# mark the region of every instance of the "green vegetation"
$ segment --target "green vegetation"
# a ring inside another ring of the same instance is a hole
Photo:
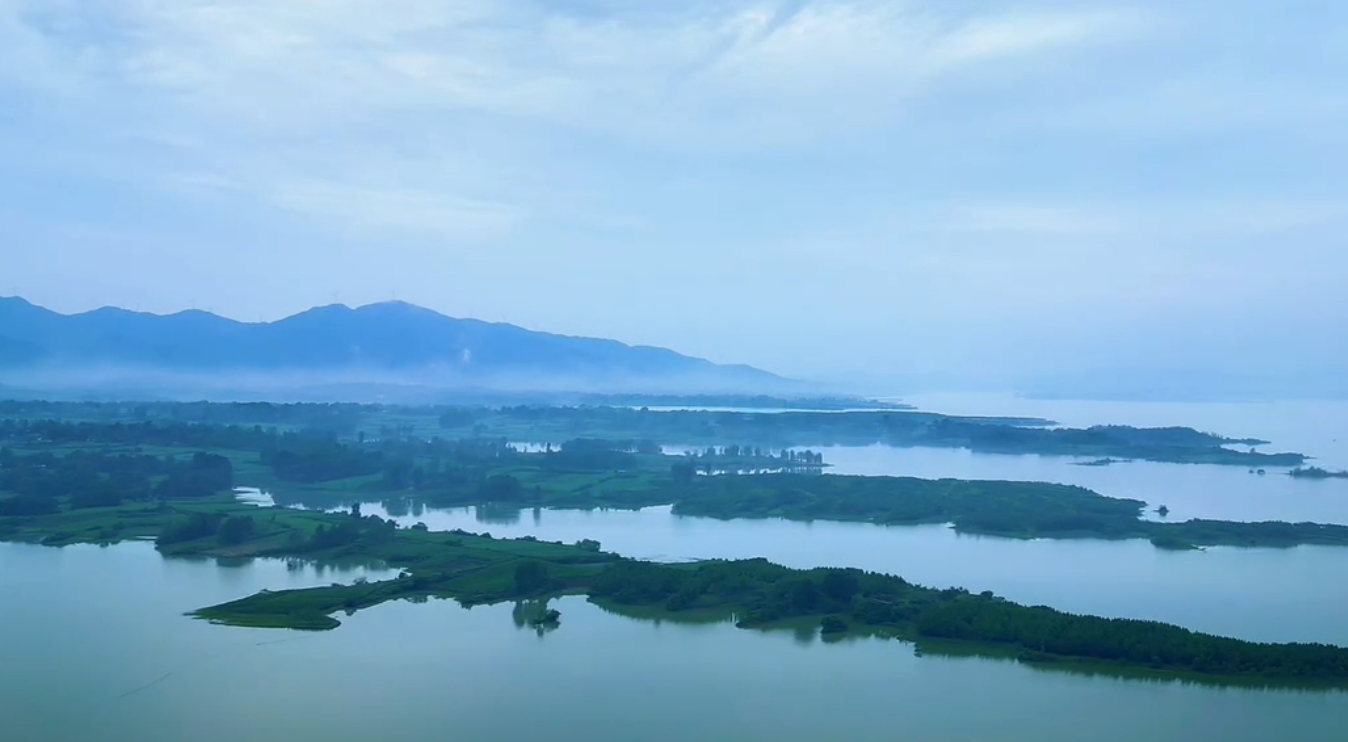
[[[1073,462],[1074,465],[1088,467],[1102,467],[1120,463],[1130,463],[1130,460],[1125,460],[1109,458],[1100,458],[1087,461]]]
[[[954,447],[989,453],[1108,457],[1168,462],[1271,466],[1297,466],[1306,458],[1296,453],[1268,454],[1224,448],[1229,444],[1263,445],[1259,440],[1233,440],[1187,428],[1142,429],[1124,426],[1097,426],[1086,429],[1046,428],[1047,420],[958,417],[908,411],[747,413],[743,412],[667,411],[621,408],[520,408],[456,411],[450,421],[442,418],[443,430],[482,435],[502,435],[515,440],[546,441],[573,436],[578,430],[601,438],[647,438],[670,444],[706,445],[728,443],[776,448],[833,445],[886,445],[904,447]]]
[[[578,438],[534,453],[521,452],[501,439],[342,441],[328,433],[169,422],[109,423],[0,420],[0,517],[26,518],[129,503],[204,498],[241,482],[271,489],[278,503],[331,507],[373,498],[445,506],[474,505],[499,512],[508,521],[525,508],[635,508],[672,504],[676,513],[703,517],[854,521],[888,525],[951,523],[960,532],[1018,538],[1145,538],[1166,549],[1220,545],[1285,547],[1303,544],[1348,545],[1348,527],[1306,523],[1198,521],[1157,523],[1141,519],[1143,502],[1105,497],[1083,488],[1043,483],[916,479],[900,477],[821,476],[823,456],[809,451],[774,452],[741,445],[714,447],[684,456],[664,456],[650,440]],[[224,542],[244,540],[247,523],[174,523],[184,537],[207,532]]]
[[[1037,419],[960,417],[903,410],[770,412],[663,410],[617,406],[404,407],[389,405],[322,404],[115,404],[35,402],[0,402],[0,416],[29,421],[50,419],[129,424],[147,422],[235,427],[256,431],[325,433],[346,441],[381,443],[391,440],[446,438],[503,438],[516,441],[553,442],[572,440],[582,435],[613,440],[650,440],[669,445],[735,445],[775,449],[833,445],[870,445],[952,447],[991,453],[1032,454],[1271,467],[1303,465],[1305,456],[1295,453],[1270,454],[1226,448],[1229,444],[1262,445],[1265,441],[1227,438],[1182,427],[1143,429],[1124,426],[1098,426],[1082,429],[1048,427],[1050,421]]]
[[[1348,650],[1325,645],[1263,644],[1214,637],[1155,622],[1077,616],[1042,607],[1024,607],[985,593],[974,595],[959,589],[937,590],[914,585],[901,578],[848,569],[793,570],[760,560],[667,565],[623,559],[586,548],[521,539],[501,540],[459,532],[442,533],[398,528],[377,517],[264,508],[251,510],[255,531],[250,541],[227,548],[216,533],[160,546],[169,553],[203,555],[282,555],[324,559],[373,558],[404,570],[395,580],[263,593],[197,611],[197,617],[228,625],[323,630],[339,627],[337,614],[350,613],[391,600],[431,597],[453,598],[466,604],[520,601],[518,619],[538,628],[555,628],[561,615],[540,602],[552,595],[583,592],[602,604],[667,616],[735,615],[741,628],[767,628],[806,620],[832,636],[855,630],[877,632],[907,639],[938,639],[1011,650],[1024,661],[1040,664],[1087,660],[1154,671],[1292,682],[1348,683]],[[242,506],[226,502],[173,504],[163,520],[200,516],[222,525],[240,516]]]
[[[1050,666],[1088,661],[1170,675],[1255,679],[1268,682],[1348,684],[1348,650],[1323,645],[1259,644],[1203,635],[1160,623],[1075,616],[1047,608],[1019,606],[991,595],[917,587],[898,577],[841,569],[792,570],[759,560],[664,565],[621,559],[588,539],[573,545],[408,528],[362,513],[358,504],[341,513],[257,507],[238,502],[227,491],[235,470],[265,471],[260,454],[230,456],[204,451],[120,452],[101,443],[24,439],[25,451],[1,456],[3,482],[28,494],[7,497],[42,498],[45,507],[0,517],[0,538],[58,545],[151,537],[165,555],[375,561],[403,570],[397,579],[257,594],[195,612],[202,619],[238,626],[325,630],[340,626],[339,616],[398,599],[451,598],[466,604],[517,601],[517,620],[540,631],[556,630],[561,615],[545,605],[548,597],[576,592],[626,613],[697,620],[732,615],[743,628],[802,627],[833,637],[864,631],[914,640],[939,640],[981,651],[1010,652],[1023,661]],[[674,500],[679,511],[722,517],[822,517],[890,523],[953,522],[961,529],[1015,536],[1148,536],[1164,549],[1236,540],[1341,543],[1347,529],[1335,526],[1219,523],[1149,524],[1137,518],[1141,503],[1101,497],[1084,489],[1043,484],[788,474],[694,477],[679,484],[670,470],[645,471],[644,454],[633,454],[638,470],[616,484],[618,473],[609,472],[607,497],[616,501]],[[609,450],[584,446],[579,460],[518,453],[487,446],[464,451],[500,453],[507,472],[467,456],[485,475],[480,484],[493,493],[555,502],[583,495],[540,485],[555,479],[599,476],[573,469],[614,463]],[[111,506],[85,506],[81,487],[99,489],[131,481]],[[345,445],[307,447],[302,437],[285,441],[343,462],[352,460]],[[323,471],[320,456],[301,469],[301,481]],[[189,437],[233,436],[204,426]],[[140,429],[161,444],[170,442],[162,430]],[[366,483],[384,483],[386,471]]]
[[[1296,478],[1313,479],[1320,479],[1343,478],[1348,479],[1348,471],[1331,471],[1316,467],[1298,467],[1287,472],[1289,476]]]
[[[1179,523],[1160,523],[1141,519],[1143,501],[1106,497],[1081,487],[1046,483],[997,481],[933,480],[899,477],[775,475],[700,477],[685,488],[672,490],[675,513],[724,519],[777,517],[794,520],[860,521],[888,525],[951,523],[959,532],[1019,538],[1147,538],[1161,548],[1208,546],[1287,547],[1303,544],[1348,546],[1348,526],[1302,523],[1195,520]]]
[[[1044,607],[1026,607],[986,593],[975,595],[959,589],[938,590],[917,586],[898,577],[844,569],[793,570],[760,560],[707,562],[690,566],[624,561],[605,570],[590,589],[593,596],[619,605],[658,606],[675,615],[682,611],[718,608],[733,611],[741,628],[769,627],[794,619],[815,619],[827,633],[840,633],[854,627],[886,631],[901,638],[950,640],[1009,648],[1025,662],[1050,663],[1076,658],[1156,670],[1216,676],[1330,682],[1342,685],[1348,678],[1348,649],[1316,644],[1260,644],[1202,634],[1158,622],[1073,615]]]
[[[31,516],[57,513],[64,503],[71,510],[116,506],[125,501],[156,499],[187,499],[205,497],[233,486],[234,470],[232,461],[225,457],[200,451],[179,456],[161,456],[76,449],[60,457],[49,451],[23,456],[8,448],[0,448],[0,493],[12,493],[10,497],[0,499],[0,516]]]
[[[1176,535],[1170,534],[1158,534],[1151,537],[1150,540],[1153,545],[1160,549],[1171,551],[1189,551],[1201,549],[1198,546]]]

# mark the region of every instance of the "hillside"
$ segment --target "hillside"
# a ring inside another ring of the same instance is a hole
[[[274,322],[244,323],[196,310],[161,316],[109,307],[75,315],[62,315],[19,298],[0,298],[0,372],[8,383],[43,386],[95,372],[130,381],[155,378],[231,379],[230,384],[256,385],[270,379],[317,384],[352,383],[505,386],[515,388],[571,388],[612,387],[669,390],[714,389],[741,390],[770,388],[785,383],[780,377],[746,366],[719,365],[662,348],[627,345],[613,340],[566,336],[528,330],[514,325],[455,318],[399,301],[354,308],[341,305],[322,306]]]

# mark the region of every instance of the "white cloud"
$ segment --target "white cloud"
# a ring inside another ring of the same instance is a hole
[[[557,212],[533,200],[529,188],[494,184],[490,170],[535,170],[513,181],[558,180],[561,163],[519,152],[504,142],[483,146],[482,129],[493,125],[564,128],[684,152],[818,148],[856,128],[902,117],[906,106],[945,76],[1119,35],[1116,13],[1095,10],[966,16],[944,14],[939,3],[811,1],[798,6],[728,2],[677,9],[644,9],[582,14],[554,5],[508,0],[117,0],[104,6],[4,0],[0,21],[15,68],[58,70],[30,82],[76,79],[84,96],[76,116],[98,109],[108,138],[128,136],[166,146],[202,178],[235,181],[289,209],[366,228],[420,226],[436,236],[489,233],[532,213]],[[418,141],[431,156],[397,156],[369,143],[408,136]],[[588,223],[630,223],[631,214],[589,214],[576,217]],[[37,24],[38,10],[55,20]]]
[[[1095,11],[964,17],[939,15],[939,4],[903,2],[810,2],[792,11],[765,4],[724,3],[686,12],[632,12],[601,16],[569,14],[562,8],[509,1],[445,3],[429,0],[234,0],[123,0],[113,3],[106,36],[95,40],[68,37],[54,27],[46,30],[46,49],[99,62],[98,79],[149,93],[158,92],[211,113],[237,116],[236,125],[319,127],[394,111],[478,110],[608,130],[638,122],[660,132],[659,121],[674,116],[699,133],[717,124],[701,119],[727,96],[759,96],[802,105],[795,114],[820,117],[807,103],[842,86],[914,84],[958,69],[1119,35],[1118,14]],[[11,12],[10,19],[27,38],[40,33]],[[843,105],[865,105],[855,98]]]
[[[164,253],[203,244],[164,271],[207,261],[212,238],[292,251],[258,283],[307,290],[287,266],[313,265],[333,248],[403,259],[324,264],[322,302],[337,288],[420,286],[424,298],[472,301],[490,317],[599,334],[619,315],[635,332],[659,321],[680,339],[634,335],[629,339],[690,344],[686,349],[723,357],[791,331],[763,331],[777,316],[811,324],[829,343],[845,335],[827,329],[937,314],[945,329],[1001,315],[1018,333],[1028,319],[1137,316],[1134,286],[1144,286],[1160,317],[1218,281],[1224,290],[1203,296],[1214,311],[1252,296],[1287,306],[1338,296],[1333,269],[1297,276],[1295,261],[1333,264],[1343,220],[1344,48],[1285,21],[1277,9],[1257,2],[1174,4],[1151,0],[707,0],[691,3],[586,0],[583,8],[532,0],[0,0],[0,166],[52,189],[0,187],[32,234],[61,236],[37,223],[73,217],[90,232],[144,229]],[[32,257],[49,278],[74,261],[78,246]],[[687,306],[689,285],[709,287],[714,297]],[[247,283],[249,263],[235,261],[232,284]],[[129,286],[154,278],[143,268],[118,280]],[[239,231],[219,237],[205,222]],[[286,309],[314,297],[294,293]],[[1254,281],[1272,274],[1287,287]]]

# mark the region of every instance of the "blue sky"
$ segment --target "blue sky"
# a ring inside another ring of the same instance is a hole
[[[1348,318],[1348,4],[1334,2],[979,0],[703,2],[459,0],[0,0],[0,288],[66,312],[113,304],[163,313],[193,306],[252,321],[338,300],[352,305],[397,297],[452,314],[667,346],[722,361],[745,361],[793,375],[829,377],[929,374],[988,380],[1140,368],[1207,370],[1237,366],[1274,374],[1348,368],[1333,338]]]

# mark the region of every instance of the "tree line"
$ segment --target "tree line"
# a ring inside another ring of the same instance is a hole
[[[1080,658],[1174,671],[1187,671],[1220,676],[1342,681],[1348,678],[1348,649],[1320,644],[1265,644],[1203,634],[1160,622],[1075,615],[1040,606],[1022,606],[986,592],[974,595],[963,589],[940,590],[913,585],[902,578],[852,569],[795,570],[759,560],[705,562],[693,566],[627,561],[607,569],[591,586],[591,595],[622,605],[656,606],[675,613],[697,608],[733,608],[742,627],[753,627],[787,619],[817,617],[832,632],[849,628],[890,629],[906,636],[982,642],[1013,647],[1027,661]]]
[[[234,487],[234,464],[226,457],[199,451],[186,457],[170,455],[163,456],[78,450],[59,457],[48,451],[22,456],[7,447],[0,449],[0,516],[33,516],[59,512],[63,504],[70,509],[117,506],[127,501],[203,498]]]

